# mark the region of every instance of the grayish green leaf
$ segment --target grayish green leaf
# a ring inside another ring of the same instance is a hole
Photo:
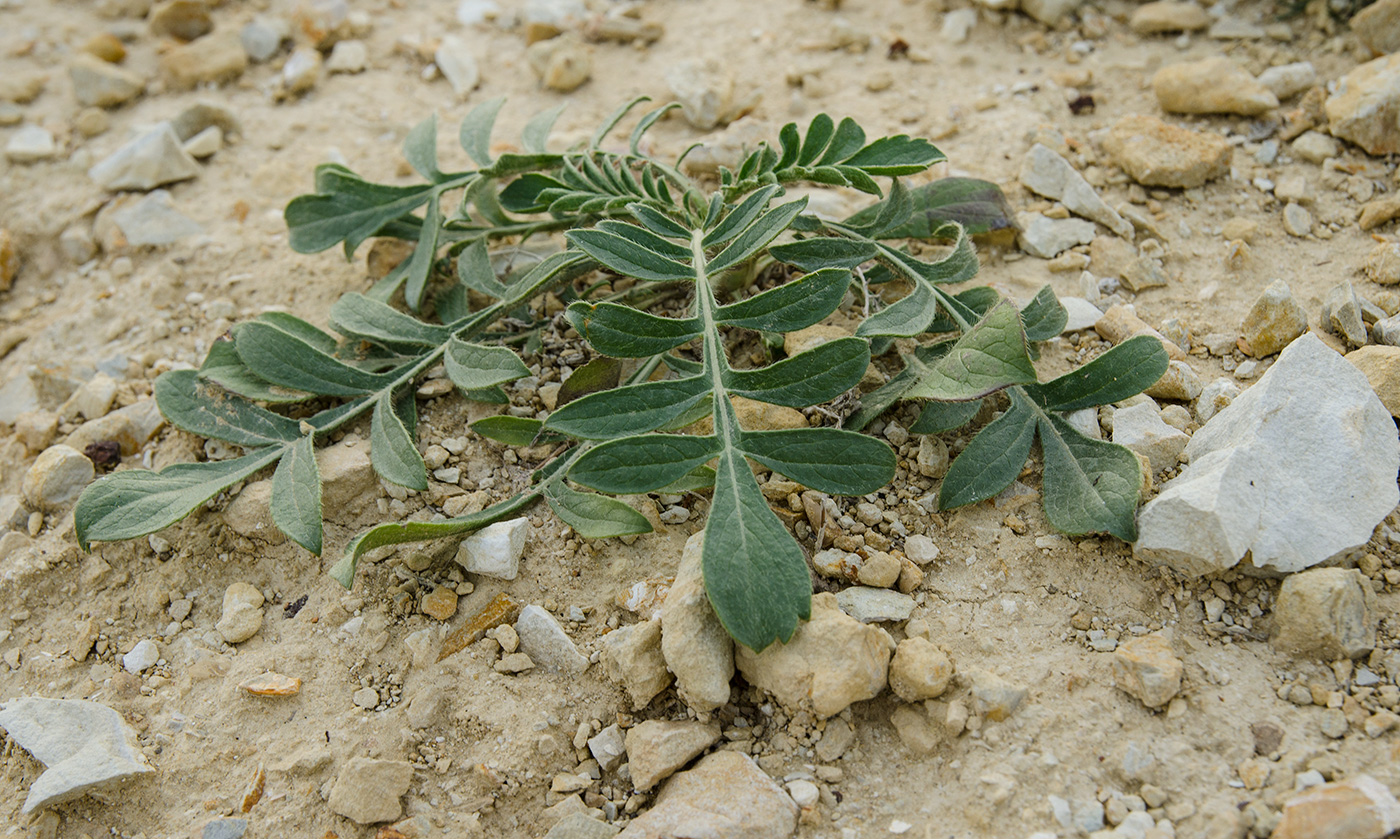
[[[1016,479],[1024,465],[1035,437],[1036,417],[1032,409],[1013,399],[1011,408],[979,432],[952,463],[939,489],[939,508],[947,510],[993,497]]]
[[[569,472],[569,477],[576,482],[593,489],[611,494],[629,494],[652,491],[676,482],[718,454],[721,448],[718,438],[662,434],[647,434],[609,441],[592,449],[580,457]]]
[[[292,249],[300,253],[317,253],[344,241],[347,257],[367,238],[426,203],[434,191],[433,185],[389,186],[368,183],[343,166],[328,164],[317,170],[317,193],[297,197],[288,204],[284,214]]]
[[[660,281],[677,281],[693,279],[694,273],[691,267],[648,250],[625,238],[599,230],[575,230],[566,234],[569,241],[589,256],[609,269],[621,274],[645,280]]]
[[[272,403],[295,403],[312,399],[314,394],[280,387],[269,382],[253,373],[238,355],[234,341],[221,338],[214,341],[198,373],[200,378],[214,383],[228,391],[250,399]]]
[[[329,314],[330,323],[341,334],[395,349],[427,348],[441,346],[451,334],[445,327],[426,323],[362,294],[351,292],[343,295],[332,305]]]
[[[509,294],[507,287],[497,278],[487,248],[487,241],[483,238],[472,243],[458,255],[457,274],[459,282],[467,288],[492,297],[503,299]]]
[[[428,180],[436,182],[441,179],[442,175],[437,166],[437,116],[433,114],[414,127],[406,137],[402,149],[404,157],[414,170]]]
[[[300,435],[297,422],[266,410],[241,397],[225,391],[214,384],[200,380],[195,370],[168,371],[157,378],[153,389],[157,405],[167,420],[182,430],[205,437],[223,440],[248,448],[295,441]]]
[[[750,226],[764,210],[775,195],[780,191],[780,187],[773,185],[755,191],[727,213],[721,221],[702,240],[703,246],[707,248],[714,247],[728,242]]]
[[[928,398],[943,401],[958,401],[979,398],[1013,384],[1027,384],[1036,382],[1036,373],[1028,352],[1017,309],[1007,302],[994,308],[972,329],[960,338],[943,358],[939,359],[907,394],[908,398]]]
[[[390,380],[388,376],[366,372],[323,353],[302,340],[266,323],[255,321],[240,325],[236,347],[240,357],[254,374],[277,385],[324,395],[353,397],[376,391],[385,386]]]
[[[529,375],[530,371],[513,351],[503,347],[490,347],[469,343],[453,337],[448,343],[443,358],[448,376],[456,386],[465,391],[472,391],[495,387]]]
[[[1117,402],[1141,392],[1156,383],[1167,370],[1169,359],[1160,341],[1152,336],[1142,335],[1130,338],[1077,369],[1049,382],[1028,387],[1027,394],[1038,404],[1048,410],[1067,412]]]
[[[734,266],[754,256],[785,230],[806,206],[808,198],[804,197],[768,211],[747,227],[707,265],[707,271],[712,274]]]
[[[387,392],[376,400],[371,423],[371,461],[376,472],[386,480],[407,488],[422,491],[427,489],[427,474],[425,465],[415,443],[404,415],[416,411],[411,390],[407,395],[396,400]]]
[[[861,495],[873,492],[888,484],[894,478],[896,463],[894,452],[883,441],[851,431],[832,428],[808,428],[744,433],[740,444],[745,454],[767,467],[811,489],[832,494]]]
[[[295,542],[314,554],[320,555],[322,548],[322,504],[320,476],[315,457],[314,435],[307,435],[287,448],[273,475],[270,507],[274,524]]]
[[[556,406],[562,407],[584,396],[617,387],[621,379],[622,364],[618,359],[600,356],[574,371],[562,384],[557,396]]]
[[[1142,480],[1141,467],[1135,455],[1124,447],[1086,437],[1057,415],[1041,415],[1039,422],[1042,448],[1045,462],[1043,484],[1044,505],[1049,522],[1059,530],[1073,535],[1105,531],[1126,542],[1134,542],[1137,536],[1135,517]]]
[[[731,393],[771,404],[797,408],[829,401],[857,384],[869,366],[869,351],[867,343],[857,338],[844,338],[827,342],[812,349],[769,366],[752,370],[724,372],[724,383]]]
[[[405,299],[410,310],[419,311],[437,256],[438,244],[442,221],[440,209],[440,194],[434,191],[428,202],[423,224],[424,229],[409,261],[404,290]]]
[[[555,123],[568,104],[564,103],[535,115],[527,122],[522,134],[522,145],[526,152],[534,154],[547,154],[547,141]]]
[[[677,319],[661,317],[642,312],[634,308],[611,303],[594,304],[578,301],[568,307],[567,317],[577,331],[584,336],[596,351],[608,356],[623,358],[639,358],[663,353],[692,340],[702,334],[702,326],[698,318]]]
[[[803,329],[821,321],[839,306],[849,287],[850,275],[848,270],[833,268],[811,272],[798,279],[765,291],[740,302],[720,307],[716,314],[718,323],[767,332],[789,332]]]
[[[554,483],[546,490],[545,497],[547,502],[556,515],[583,538],[594,539],[652,532],[653,528],[645,516],[622,501],[593,493],[582,493],[572,489],[561,483]]]
[[[930,434],[953,430],[964,426],[978,414],[983,404],[982,399],[963,402],[941,402],[931,401],[925,404],[919,416],[909,429],[912,434]]]
[[[817,237],[773,246],[769,250],[770,255],[781,262],[793,265],[805,271],[815,271],[825,268],[854,268],[877,257],[877,249],[872,243],[852,239],[832,237]]]
[[[504,97],[497,97],[486,101],[473,108],[462,121],[459,131],[459,142],[465,152],[480,166],[484,168],[493,166],[493,161],[489,149],[491,136],[497,116],[504,102]],[[549,128],[545,127],[546,136]],[[548,122],[552,126],[553,119]]]
[[[688,411],[708,401],[710,390],[709,380],[703,377],[687,378],[629,385],[582,397],[559,408],[548,417],[544,427],[583,439],[607,439],[643,433],[671,425]]]
[[[1059,302],[1051,286],[1046,284],[1020,312],[1027,340],[1032,342],[1048,340],[1060,334],[1067,322],[1067,312]]]

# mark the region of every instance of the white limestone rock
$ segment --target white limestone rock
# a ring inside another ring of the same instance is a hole
[[[132,190],[147,191],[163,185],[196,177],[200,171],[198,163],[183,149],[181,140],[169,122],[164,122],[134,139],[91,168],[87,174],[100,185],[109,190]]]
[[[1159,409],[1150,401],[1144,401],[1130,407],[1117,410],[1113,415],[1113,442],[1147,457],[1154,474],[1176,465],[1179,455],[1186,446],[1189,439],[1185,433],[1166,424],[1161,418]]]
[[[1097,234],[1093,223],[1077,219],[1052,219],[1038,213],[1020,213],[1017,218],[1021,228],[1019,242],[1022,250],[1034,256],[1048,260],[1077,245],[1091,243]]]
[[[1045,145],[1036,142],[1024,159],[1020,174],[1021,183],[1033,191],[1048,198],[1059,201],[1072,213],[1100,223],[1130,242],[1134,235],[1134,227],[1101,199],[1094,189],[1067,160]]]
[[[588,668],[589,660],[581,654],[555,618],[543,608],[532,604],[523,609],[514,627],[519,637],[521,649],[537,664],[548,669],[569,674],[579,674]]]
[[[480,530],[463,540],[456,556],[456,561],[470,573],[507,580],[516,579],[529,528],[528,518],[522,517],[509,521],[492,524]]]
[[[1310,333],[1292,342],[1262,378],[1198,430],[1184,450],[1191,465],[1139,513],[1138,556],[1193,576],[1235,567],[1248,552],[1254,566],[1285,572],[1301,571],[1365,544],[1379,521],[1394,508],[1400,497],[1395,478],[1400,467],[1400,443],[1393,420],[1361,372]]]
[[[153,772],[136,744],[136,735],[117,712],[101,704],[88,701],[26,697],[5,702],[0,714],[0,726],[23,748],[47,768],[31,785],[22,810],[24,814],[78,798],[92,791],[107,790],[141,774]]]

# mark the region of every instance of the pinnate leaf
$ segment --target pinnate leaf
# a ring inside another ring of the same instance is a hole
[[[832,268],[819,270],[805,275],[799,279],[767,290],[740,302],[720,307],[716,314],[717,321],[722,324],[769,332],[789,332],[803,329],[822,320],[839,306],[850,285],[850,272],[844,269]]]
[[[661,317],[643,312],[631,307],[610,303],[595,304],[578,301],[569,306],[567,313],[570,322],[595,350],[607,356],[623,358],[637,358],[660,354],[690,341],[699,336],[704,329],[697,318],[678,319]]]

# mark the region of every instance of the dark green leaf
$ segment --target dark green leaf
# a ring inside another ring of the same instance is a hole
[[[919,416],[909,429],[912,434],[930,434],[953,430],[964,426],[977,415],[983,404],[980,399],[966,402],[941,402],[931,401],[925,404]]]
[[[483,437],[514,446],[532,446],[540,437],[543,421],[532,418],[515,417],[507,415],[497,415],[483,418],[470,424],[471,429]]]
[[[649,382],[621,387],[582,397],[556,410],[546,422],[546,428],[584,439],[605,439],[643,433],[667,426],[691,409],[708,400],[710,389],[709,380],[703,376],[683,379]]]
[[[763,368],[741,371],[726,371],[724,375],[725,386],[733,394],[776,405],[798,408],[826,402],[855,386],[863,376],[869,364],[869,350],[866,342],[857,338],[842,338],[819,345],[812,349]]]
[[[387,392],[376,401],[371,421],[371,460],[375,471],[386,480],[407,488],[422,491],[427,489],[427,476],[426,467],[416,447],[405,415],[416,411],[411,392],[396,400]]]
[[[582,455],[572,468],[568,476],[581,485],[612,494],[627,494],[653,491],[677,481],[718,454],[721,448],[718,438],[662,434],[648,434],[614,440],[602,444]]]
[[[727,448],[718,461],[712,507],[707,522],[702,558],[707,595],[721,623],[733,638],[759,652],[775,641],[790,641],[799,621],[810,617],[811,582],[804,554],[766,503],[747,464],[737,452]]]
[[[1081,367],[1047,383],[1027,387],[1027,394],[1037,403],[1048,410],[1067,412],[1118,402],[1151,387],[1167,371],[1169,359],[1159,339],[1142,334],[1123,342]]]
[[[574,230],[566,234],[570,242],[598,262],[616,273],[644,280],[661,281],[694,280],[694,272],[691,267],[648,250],[625,238],[599,230]]]
[[[750,226],[760,215],[774,196],[780,191],[776,185],[757,190],[728,212],[720,223],[704,237],[703,244],[707,249],[728,242]]]
[[[528,121],[522,133],[522,146],[527,152],[535,154],[547,154],[547,140],[557,119],[568,104],[564,103],[535,115]]]
[[[225,391],[214,384],[200,380],[195,370],[180,370],[163,373],[155,382],[154,393],[158,408],[167,420],[180,429],[203,437],[223,440],[249,448],[292,442],[301,436],[297,422],[264,409],[241,397]]]
[[[611,303],[595,304],[579,301],[570,305],[567,311],[568,320],[596,351],[608,356],[623,358],[638,358],[663,353],[698,337],[704,329],[698,318],[679,319],[659,317],[629,307]]]
[[[639,203],[628,204],[628,209],[637,221],[656,234],[673,238],[688,240],[691,234],[687,228],[669,216],[649,206]]]
[[[1015,227],[1014,213],[1001,189],[995,183],[969,178],[952,177],[938,180],[912,189],[910,196],[913,207],[911,218],[903,224],[884,232],[884,238],[932,238],[951,221],[963,226],[969,235],[978,235]],[[868,222],[875,212],[875,208],[866,208],[852,216],[846,223],[857,225]]]
[[[809,124],[798,158],[797,163],[802,166],[812,165],[820,158],[829,145],[835,133],[835,124],[831,117],[824,113],[818,113]]]
[[[529,370],[514,352],[504,347],[490,347],[469,343],[453,337],[448,343],[444,355],[444,362],[448,376],[456,386],[465,391],[475,391],[494,387],[529,375]]]
[[[958,293],[952,297],[960,306],[958,310],[959,315],[970,322],[981,320],[1002,299],[995,289],[985,286],[977,286]],[[940,307],[938,315],[925,331],[931,333],[955,332],[960,331],[960,327],[947,312],[946,308]]]
[[[287,449],[273,474],[270,506],[274,524],[295,542],[314,554],[320,555],[322,548],[322,498],[320,477],[315,456],[314,436],[307,435]]]
[[[707,265],[707,272],[713,274],[738,264],[755,255],[784,231],[793,220],[806,207],[807,197],[781,205],[767,212],[747,227]]]
[[[918,282],[908,295],[863,320],[856,330],[856,335],[865,338],[884,336],[910,337],[923,333],[929,324],[936,319],[939,309],[939,299],[929,286]]]
[[[1036,417],[1032,410],[1013,400],[1011,408],[976,435],[951,465],[939,489],[939,508],[947,510],[993,497],[1014,481],[1024,465],[1035,437]]]
[[[289,231],[289,245],[298,253],[317,253],[344,241],[350,255],[358,245],[385,226],[410,213],[428,201],[434,190],[433,185],[391,186],[368,183],[346,168],[332,164],[320,167],[317,173],[318,193],[299,196],[289,203],[284,214]]]
[[[254,321],[240,325],[236,347],[240,357],[255,375],[281,386],[330,396],[356,396],[379,390],[391,380],[388,376],[366,372],[329,356],[312,347],[304,341],[266,323]]]
[[[459,131],[459,141],[465,152],[480,166],[484,168],[492,166],[493,160],[489,152],[491,134],[498,114],[504,102],[504,97],[496,97],[480,104],[472,109],[462,121]],[[548,134],[548,126],[544,133]]]
[[[93,541],[108,542],[135,538],[159,531],[184,518],[195,509],[229,486],[247,478],[276,461],[285,449],[281,445],[259,450],[239,458],[205,463],[185,463],[169,466],[159,472],[135,469],[117,472],[90,484],[81,495],[74,510],[75,533],[80,546],[87,551]]]
[[[782,152],[776,165],[777,169],[786,169],[796,164],[801,146],[801,136],[796,123],[787,123],[779,131],[779,142]]]
[[[839,306],[850,284],[850,272],[844,269],[822,269],[805,275],[799,279],[760,293],[740,302],[720,307],[716,315],[719,323],[767,332],[789,332],[803,329],[822,320]]]
[[[546,175],[530,171],[517,177],[498,194],[498,200],[506,210],[518,213],[539,213],[549,209],[552,200],[547,200],[543,194],[547,190],[568,190],[563,183]]]
[[[828,237],[806,239],[774,246],[769,249],[769,254],[779,261],[793,265],[805,271],[816,271],[822,268],[853,268],[876,257],[877,251],[873,244],[852,239]]]
[[[861,169],[871,175],[897,176],[915,174],[946,160],[946,156],[926,140],[913,138],[906,135],[896,135],[875,140],[840,163]]]
[[[426,323],[401,312],[385,304],[355,292],[350,292],[341,296],[331,307],[329,317],[331,325],[341,334],[394,349],[439,347],[451,333],[444,327]]]
[[[402,149],[404,157],[414,170],[428,180],[435,182],[442,178],[437,165],[437,118],[434,114],[414,127],[406,136]]]
[[[864,227],[857,227],[863,234],[872,238],[887,238],[886,232],[899,227],[907,221],[913,210],[913,206],[908,189],[904,187],[901,179],[895,178],[890,193],[886,199],[878,203],[872,208],[876,211],[870,218],[869,224]]]
[[[424,229],[409,261],[404,290],[405,300],[412,311],[418,311],[421,307],[423,296],[432,273],[437,257],[438,242],[441,229],[440,194],[435,192],[429,199],[424,219]]]
[[[596,494],[578,492],[561,483],[553,483],[545,492],[546,501],[558,517],[584,538],[597,539],[652,532],[652,526],[643,514],[619,500]]]
[[[861,495],[873,492],[888,484],[894,477],[896,462],[894,451],[883,441],[851,431],[832,428],[809,428],[743,433],[741,447],[749,457],[806,487],[831,494]]]
[[[1067,312],[1059,302],[1051,286],[1046,284],[1020,312],[1027,339],[1032,342],[1048,340],[1060,334],[1067,322]]]
[[[1072,535],[1105,531],[1126,542],[1133,542],[1137,537],[1135,518],[1142,479],[1141,468],[1136,456],[1124,447],[1086,437],[1057,415],[1042,415],[1039,424],[1045,463],[1042,488],[1047,519],[1058,529]]]
[[[598,223],[595,228],[628,239],[642,248],[676,261],[681,262],[691,259],[692,253],[689,247],[683,247],[670,240],[660,236],[639,225],[616,220],[605,220]]]
[[[846,117],[838,124],[834,137],[823,155],[816,163],[823,166],[835,164],[848,159],[863,147],[865,140],[865,132],[852,118]]]
[[[611,389],[617,387],[621,379],[622,364],[618,359],[600,356],[574,371],[562,384],[557,396],[556,407],[563,407],[574,400],[590,394]]]
[[[715,474],[714,470],[708,466],[700,466],[677,481],[660,488],[656,492],[664,494],[668,493],[675,494],[704,490],[713,487]]]
[[[960,338],[943,358],[939,359],[907,394],[907,398],[928,398],[943,401],[958,401],[979,398],[1011,385],[1035,383],[1036,371],[1030,358],[1016,308],[1007,302],[995,307],[975,326]]]

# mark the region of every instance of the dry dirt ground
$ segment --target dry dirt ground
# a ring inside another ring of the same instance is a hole
[[[1330,81],[1358,64],[1358,45],[1343,25],[1329,32],[1312,13],[1288,20],[1289,40],[1137,37],[1125,25],[1134,3],[1094,0],[1055,30],[1019,14],[982,10],[966,43],[941,39],[942,0],[848,0],[838,14],[874,38],[869,50],[829,49],[835,12],[802,0],[648,0],[639,10],[666,30],[653,46],[592,44],[593,79],[569,95],[543,90],[527,64],[521,31],[458,23],[452,2],[351,0],[371,21],[366,72],[325,77],[307,94],[279,101],[272,94],[285,52],[219,88],[164,90],[156,67],[163,44],[134,18],[99,15],[100,3],[12,0],[0,4],[0,74],[46,70],[48,87],[21,112],[59,137],[59,156],[38,164],[0,163],[0,226],[12,232],[23,262],[12,289],[0,295],[0,382],[37,365],[82,373],[116,358],[120,405],[146,398],[158,372],[198,361],[229,324],[276,306],[320,325],[339,294],[368,287],[364,260],[291,252],[281,210],[310,185],[314,165],[339,156],[373,181],[408,182],[397,147],[410,127],[436,111],[449,164],[466,166],[454,125],[475,101],[507,95],[498,137],[513,137],[533,112],[565,102],[558,138],[584,137],[616,104],[638,95],[668,100],[663,73],[678,60],[716,54],[763,97],[749,118],[767,135],[821,111],[856,117],[870,132],[932,136],[958,172],[1001,183],[1016,210],[1046,206],[1015,181],[1032,134],[1048,123],[1082,146],[1125,113],[1162,114],[1146,82],[1162,63],[1222,53],[1252,68],[1307,59]],[[337,768],[354,755],[406,759],[417,765],[404,811],[426,815],[442,836],[543,836],[552,777],[577,769],[577,727],[688,714],[671,690],[638,715],[597,665],[573,680],[542,671],[502,676],[478,646],[434,664],[412,646],[439,637],[441,624],[392,598],[407,576],[390,561],[366,567],[348,595],[323,572],[357,530],[422,508],[422,497],[395,502],[384,490],[329,517],[326,557],[237,535],[222,523],[223,498],[162,534],[172,550],[158,556],[147,539],[78,551],[69,513],[47,516],[30,547],[5,558],[0,593],[0,695],[98,699],[124,713],[157,772],[102,800],[82,799],[58,807],[57,837],[183,837],[236,808],[258,766],[267,767],[266,794],[248,815],[248,837],[373,837],[375,830],[332,814],[322,794]],[[801,837],[879,837],[904,828],[919,838],[1072,835],[1054,819],[1049,796],[1085,803],[1148,793],[1180,837],[1227,837],[1243,810],[1264,829],[1296,774],[1312,766],[1332,778],[1366,771],[1395,786],[1394,736],[1329,738],[1318,730],[1322,708],[1281,701],[1278,688],[1294,681],[1339,689],[1332,668],[1275,653],[1262,634],[1207,632],[1202,602],[1220,595],[1233,616],[1266,615],[1277,581],[1183,580],[1133,560],[1128,546],[1108,538],[1055,539],[1036,502],[1019,507],[1020,534],[990,502],[941,518],[909,516],[943,551],[917,593],[917,612],[960,669],[986,668],[1030,690],[1013,716],[916,754],[894,732],[889,694],[843,713],[856,737],[840,759],[823,761],[813,748],[827,724],[770,718],[757,739],[734,721],[763,722],[767,699],[741,682],[719,720],[775,778],[818,778],[823,797],[798,830]],[[1256,164],[1249,117],[1173,118],[1237,138],[1234,175],[1195,189],[1135,194],[1115,169],[1100,163],[1095,180],[1111,204],[1136,198],[1161,228],[1171,282],[1133,301],[1149,323],[1177,318],[1196,335],[1232,331],[1266,283],[1284,277],[1315,320],[1326,289],[1347,278],[1373,296],[1358,267],[1375,242],[1354,223],[1359,203],[1313,163]],[[165,247],[115,249],[75,266],[58,244],[64,229],[87,226],[110,196],[85,171],[141,127],[207,98],[235,111],[243,132],[171,191],[175,205],[205,231]],[[520,578],[509,584],[480,579],[447,625],[453,629],[500,591],[585,620],[567,624],[581,651],[593,652],[610,624],[635,620],[615,600],[633,582],[673,575],[684,541],[703,522],[704,499],[691,498],[692,520],[624,543],[565,544],[559,520],[537,507]],[[109,112],[110,129],[88,139],[73,126],[79,110],[62,67],[84,41],[114,26],[132,32],[126,66],[153,82],[145,95]],[[1108,655],[1092,650],[1072,616],[1110,635],[1165,628],[1187,666],[1180,702],[1154,713],[1114,686]],[[423,444],[465,435],[463,462],[499,479],[492,496],[523,475],[498,448],[465,432],[466,408],[451,399],[424,404]],[[1046,261],[984,246],[981,280],[1023,298],[1048,281],[1062,294],[1078,294],[1078,272],[1051,273]],[[465,39],[481,65],[482,85],[463,102],[409,45],[449,33]],[[13,746],[0,758],[0,836],[53,835],[19,811],[40,766]],[[1286,235],[1278,202],[1249,182],[1296,172],[1313,182],[1324,238]],[[270,598],[261,632],[233,649],[211,634],[225,587],[250,582]],[[1235,768],[1255,753],[1250,725],[1264,720],[1285,731],[1280,757],[1263,789],[1245,789]],[[235,685],[266,668],[303,679],[299,696],[272,701],[245,696]],[[0,426],[0,493],[15,493],[35,454]],[[148,447],[155,465],[202,456],[201,442],[169,429]],[[1222,224],[1236,216],[1259,224],[1244,264],[1227,266]],[[160,640],[163,663],[139,678],[121,672],[120,655],[144,638]],[[1347,147],[1341,162],[1388,192],[1393,164]],[[655,149],[675,154],[705,134],[671,118],[652,133]],[[212,12],[216,28],[236,30],[269,2],[226,2]],[[586,800],[625,808],[632,791],[605,778]],[[69,654],[88,619],[97,622],[98,648],[82,662]],[[1274,4],[1239,2],[1230,16],[1271,24]],[[1063,370],[1076,356],[1069,341],[1048,348],[1044,369]],[[194,604],[183,629],[166,636],[171,598]],[[366,685],[383,689],[383,711],[357,708],[351,696]],[[1221,357],[1192,356],[1203,381],[1226,375]],[[1093,97],[1096,109],[1073,116],[1066,81]],[[413,727],[407,706],[420,695],[442,706]],[[419,575],[425,587],[452,574],[445,559]],[[1370,550],[1389,568],[1392,548],[1378,536]],[[1388,585],[1378,599],[1388,615],[1399,599]],[[288,619],[283,606],[305,597],[305,607]],[[1381,648],[1397,645],[1382,622]]]

